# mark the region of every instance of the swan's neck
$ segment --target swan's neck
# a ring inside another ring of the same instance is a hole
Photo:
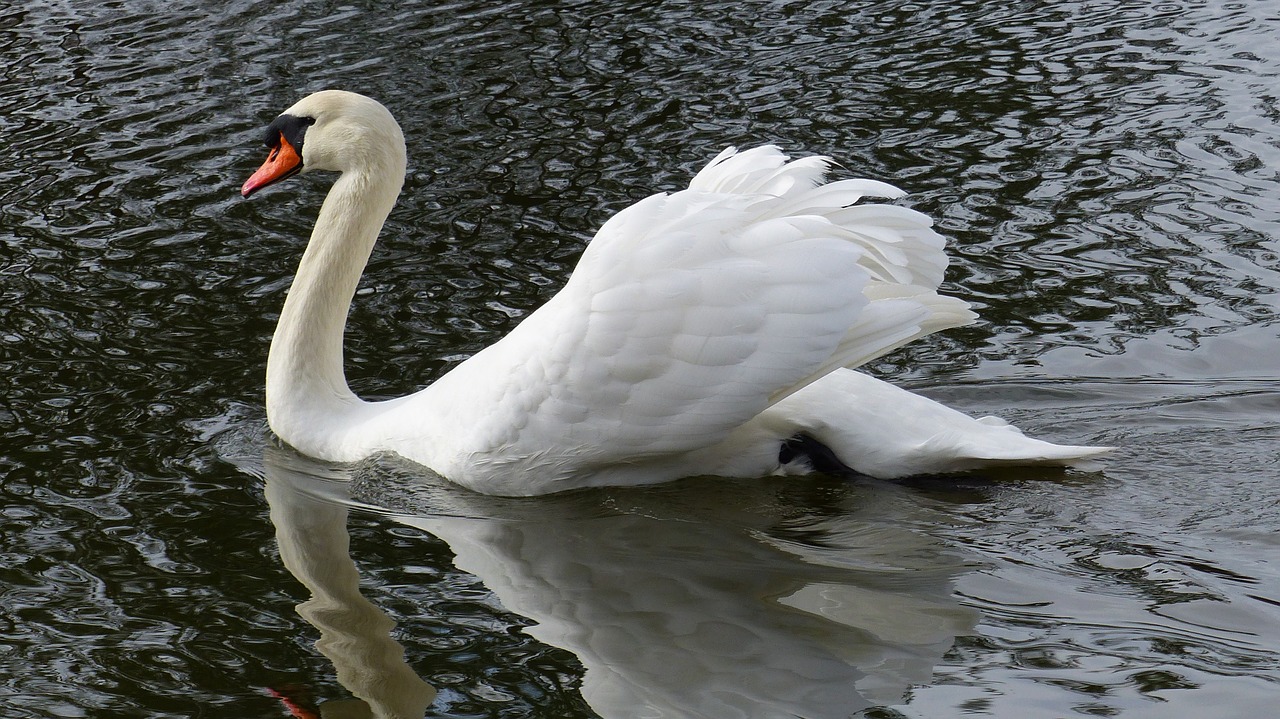
[[[285,302],[270,349],[267,366],[266,399],[269,422],[278,436],[305,453],[340,460],[324,448],[342,442],[336,434],[348,426],[363,403],[348,388],[343,369],[343,333],[350,305],[362,273],[383,224],[395,202],[404,177],[404,160],[372,163],[369,169],[344,172],[336,181],[325,200]]]

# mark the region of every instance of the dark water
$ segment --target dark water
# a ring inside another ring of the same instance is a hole
[[[6,717],[288,717],[274,691],[333,716],[562,717],[1251,717],[1268,715],[1280,697],[1280,321],[1280,2],[903,3],[581,3],[63,2],[0,7],[0,502],[0,703]],[[312,178],[243,202],[236,189],[260,161],[259,127],[306,92],[330,86],[360,90],[387,103],[408,133],[411,174],[357,299],[349,328],[349,378],[368,397],[408,392],[500,336],[562,284],[592,229],[631,199],[678,186],[722,145],[776,142],[792,152],[833,154],[852,173],[900,184],[953,240],[949,290],[974,302],[985,322],[918,343],[874,365],[874,372],[974,413],[996,413],[1054,439],[1122,446],[1098,472],[1028,473],[899,484],[802,480],[677,484],[506,503],[427,483],[393,462],[336,470],[275,449],[265,430],[260,391],[268,338],[325,184]]]

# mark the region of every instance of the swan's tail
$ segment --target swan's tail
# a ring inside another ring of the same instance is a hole
[[[1054,444],[1026,436],[1017,427],[995,417],[974,418],[932,400],[858,372],[837,370],[771,408],[767,414],[785,421],[798,432],[804,432],[831,449],[843,463],[858,472],[883,479],[945,473],[1013,465],[1074,466],[1110,451],[1111,447]]]

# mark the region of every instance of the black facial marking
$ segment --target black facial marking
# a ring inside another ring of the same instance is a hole
[[[831,449],[812,437],[804,433],[799,433],[782,443],[779,451],[778,458],[780,464],[787,464],[798,459],[803,459],[807,461],[814,471],[826,474],[849,476],[858,474],[854,469],[843,463]]]
[[[301,157],[304,136],[307,128],[316,122],[316,118],[282,114],[270,123],[266,129],[263,138],[264,144],[273,150],[279,147],[282,135]]]

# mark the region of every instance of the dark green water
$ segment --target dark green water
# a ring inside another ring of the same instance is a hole
[[[325,714],[385,717],[1266,717],[1280,698],[1280,320],[1280,2],[554,3],[94,2],[67,0],[0,7],[0,582],[0,706],[5,717],[289,717],[275,690]],[[996,413],[1054,440],[1120,445],[1101,469],[895,484],[824,481],[695,482],[513,502],[483,499],[425,480],[396,463],[327,468],[273,447],[260,403],[267,341],[325,184],[312,178],[242,201],[237,188],[260,161],[259,128],[305,93],[328,86],[364,91],[391,107],[408,134],[411,174],[368,272],[349,323],[348,377],[366,397],[409,392],[500,336],[562,284],[593,228],[628,201],[679,185],[724,145],[775,142],[792,152],[832,154],[853,174],[893,181],[953,240],[949,291],[972,301],[985,322],[919,342],[870,369],[972,413]]]

